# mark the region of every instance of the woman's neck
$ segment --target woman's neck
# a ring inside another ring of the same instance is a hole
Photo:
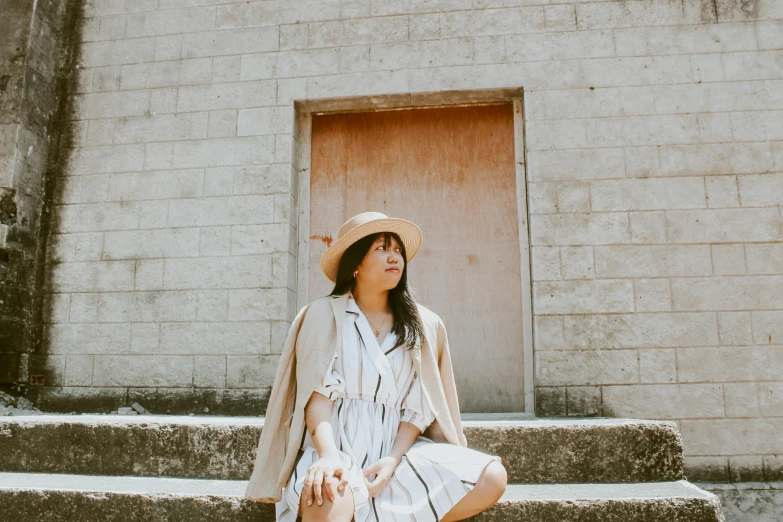
[[[389,310],[388,295],[388,291],[375,292],[360,288],[357,284],[351,291],[354,299],[359,307],[366,313],[387,313]]]

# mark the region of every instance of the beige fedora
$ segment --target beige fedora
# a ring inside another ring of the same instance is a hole
[[[339,230],[337,240],[323,253],[320,263],[323,272],[332,282],[336,282],[337,275],[340,259],[347,248],[360,239],[368,235],[384,232],[392,232],[398,234],[404,246],[408,263],[415,256],[423,241],[423,233],[417,225],[409,221],[398,218],[391,218],[382,213],[370,211],[357,214],[346,221]]]

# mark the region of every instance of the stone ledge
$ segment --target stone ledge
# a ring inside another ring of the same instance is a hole
[[[108,413],[123,406],[129,406],[134,402],[138,402],[151,412],[163,415],[186,415],[194,412],[230,416],[262,415],[266,411],[269,395],[268,388],[160,388],[110,387],[88,386],[32,386],[28,391],[28,396],[38,408],[44,411],[66,414],[74,413]]]
[[[0,515],[4,519],[27,518],[68,520],[72,519],[114,521],[197,520],[204,521],[222,520],[269,522],[274,521],[274,506],[243,499],[246,481],[227,481],[167,478],[116,477],[15,473],[0,473]],[[636,522],[718,522],[723,520],[717,498],[685,481],[636,484],[510,485],[496,506],[471,520],[506,522],[521,520],[532,522],[576,520],[583,522]]]
[[[0,471],[149,476],[161,475],[213,479],[246,479],[250,475],[263,419],[258,417],[204,417],[149,415],[127,416],[83,415],[44,415],[0,418],[0,453],[5,456],[0,465]],[[516,419],[472,420],[466,414],[465,433],[470,447],[502,457],[512,483],[617,483],[670,481],[684,478],[681,439],[674,423],[623,419]]]

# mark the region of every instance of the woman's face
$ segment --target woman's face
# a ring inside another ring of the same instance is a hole
[[[384,290],[394,289],[398,284],[404,268],[404,262],[401,246],[392,235],[388,248],[384,243],[384,234],[379,234],[374,241],[364,259],[357,268],[357,283]]]

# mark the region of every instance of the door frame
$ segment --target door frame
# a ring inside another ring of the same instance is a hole
[[[292,217],[292,225],[296,226],[297,243],[296,247],[296,308],[289,311],[292,316],[309,302],[309,295],[310,191],[311,147],[312,116],[331,113],[354,112],[369,112],[385,110],[406,110],[451,107],[455,106],[496,104],[502,102],[511,102],[513,106],[514,144],[520,259],[523,349],[525,414],[533,414],[535,402],[535,376],[532,287],[526,152],[525,140],[524,91],[522,87],[508,88],[446,91],[333,98],[303,99],[294,100],[294,117],[292,163],[294,171],[292,189],[298,211],[298,220]]]

